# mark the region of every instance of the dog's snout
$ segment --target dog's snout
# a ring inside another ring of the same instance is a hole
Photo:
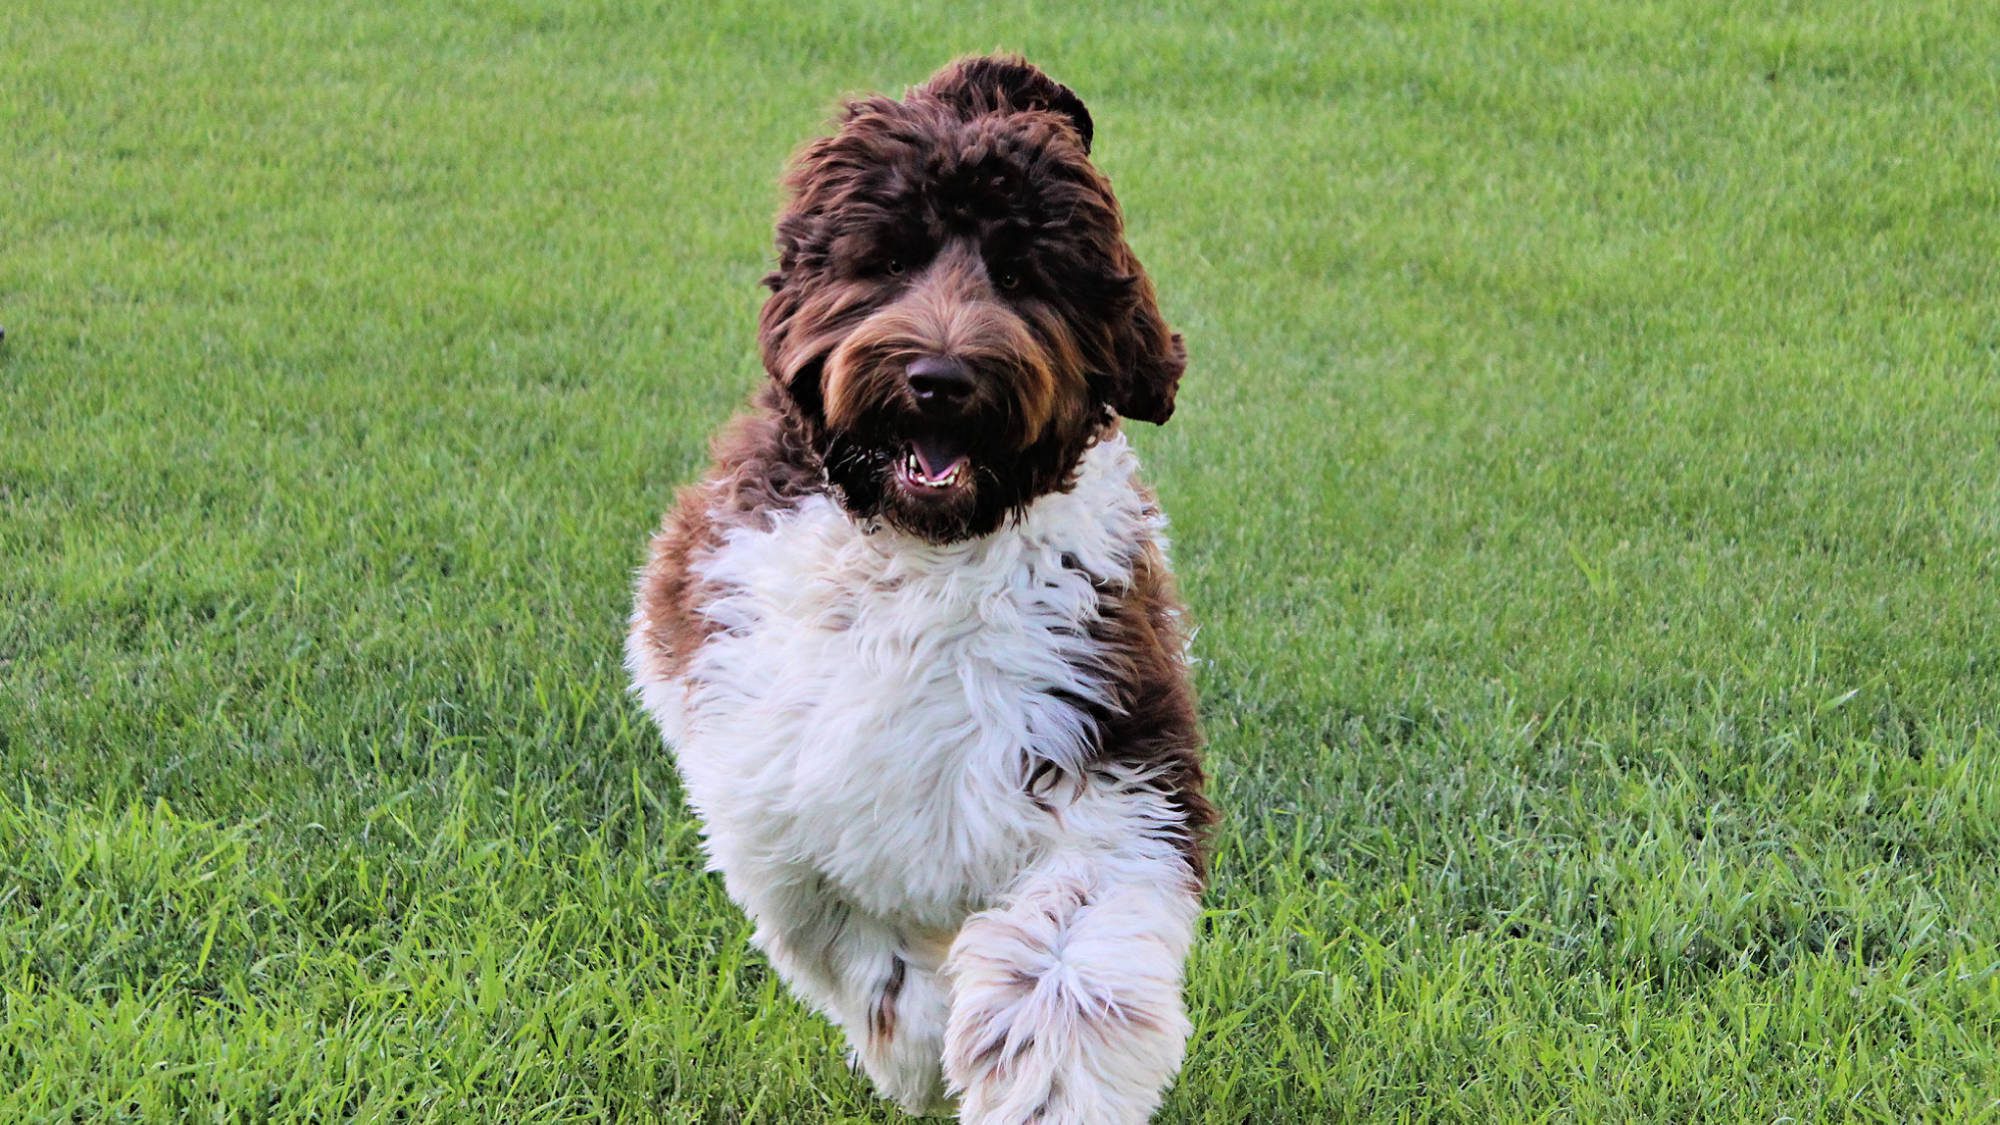
[[[974,387],[972,374],[963,362],[949,357],[927,356],[913,361],[906,370],[906,377],[919,405],[927,409],[947,409],[959,407],[970,397]]]

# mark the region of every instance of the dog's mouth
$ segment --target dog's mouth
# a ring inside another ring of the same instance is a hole
[[[913,435],[908,441],[896,467],[896,479],[906,490],[922,495],[942,496],[969,486],[971,478],[971,459],[965,442],[954,435],[935,431]]]

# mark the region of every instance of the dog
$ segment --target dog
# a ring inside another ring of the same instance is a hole
[[[675,757],[713,869],[755,924],[753,941],[798,996],[839,1026],[878,1091],[913,1114],[957,1112],[971,1122],[1133,1122],[1147,1120],[1180,1066],[1190,1028],[1180,993],[1204,884],[1210,824],[1183,618],[1166,560],[1162,516],[1119,421],[1167,422],[1187,357],[1131,247],[1109,181],[1092,165],[1093,119],[1076,93],[1017,56],[961,58],[904,95],[847,100],[830,135],[806,144],[790,166],[758,335],[766,383],[714,444],[712,467],[668,511],[639,576],[626,653],[634,690]]]

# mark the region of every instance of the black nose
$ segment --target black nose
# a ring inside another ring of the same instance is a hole
[[[909,365],[906,373],[909,384],[920,406],[928,408],[947,408],[959,406],[970,397],[973,387],[972,374],[961,361],[947,357],[927,356],[916,360]]]

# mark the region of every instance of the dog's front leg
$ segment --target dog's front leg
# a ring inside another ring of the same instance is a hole
[[[945,1039],[944,1068],[967,1122],[1121,1123],[1146,1121],[1181,1062],[1189,1027],[1182,1000],[1183,967],[1198,910],[1197,882],[1179,856],[1073,852],[1053,855],[1023,876],[1000,906],[970,917],[953,944],[944,970],[951,986],[951,1007]]]
[[[895,928],[858,910],[811,871],[738,864],[725,877],[732,895],[758,922],[753,940],[794,991],[845,1031],[855,1061],[881,1093],[915,1115],[948,1110],[939,1064],[946,1000],[937,972],[941,942],[913,941]]]

